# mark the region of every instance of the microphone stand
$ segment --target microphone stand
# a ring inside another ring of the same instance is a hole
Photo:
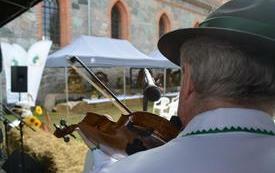
[[[19,168],[19,173],[23,173],[25,172],[24,155],[24,150],[23,133],[23,127],[24,123],[22,118],[21,115],[19,120],[20,122],[19,126],[20,136],[20,161],[18,166]],[[1,114],[1,119],[4,123],[5,127],[6,149],[8,157],[9,156],[8,135],[7,131],[8,127],[8,124],[11,123],[9,120],[2,115]]]
[[[19,173],[24,173],[25,171],[24,154],[24,149],[23,132],[23,126],[25,125],[34,131],[36,130],[34,129],[30,126],[28,126],[28,125],[24,123],[23,118],[21,115],[18,115],[9,109],[6,105],[2,104],[3,108],[5,108],[5,110],[6,110],[14,116],[20,121],[19,125],[20,137],[20,161],[18,166],[19,168]],[[2,118],[9,123],[11,122],[6,118],[3,116],[0,117]],[[16,129],[18,129],[17,126]]]
[[[4,125],[4,132],[5,136],[4,136],[6,148],[6,157],[8,158],[10,156],[9,149],[9,137],[8,139],[9,124],[12,122],[4,116],[5,112],[2,110],[1,109],[0,117],[0,121],[2,121]],[[17,130],[21,130],[17,127],[16,128]]]
[[[6,114],[2,111],[1,110],[0,117],[0,121],[2,121],[4,125],[5,137],[4,135],[6,147],[6,153],[8,157],[10,153],[9,152],[9,145],[8,138],[9,124],[12,122],[3,115]],[[14,127],[18,130],[21,130],[17,127]]]

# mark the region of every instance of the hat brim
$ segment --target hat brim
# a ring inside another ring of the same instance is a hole
[[[275,40],[262,36],[250,33],[234,30],[224,28],[204,27],[201,28],[188,28],[176,30],[168,33],[161,37],[158,43],[158,47],[161,53],[168,59],[172,62],[180,66],[180,48],[183,43],[188,40],[192,38],[202,37],[203,36],[207,36],[212,38],[216,38],[229,41],[235,45],[239,47],[244,47],[247,49],[248,47],[252,50],[258,53],[262,53],[269,56],[269,57],[273,57],[272,62],[275,58],[274,54],[275,50]]]

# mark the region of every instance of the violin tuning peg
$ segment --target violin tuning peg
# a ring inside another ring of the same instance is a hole
[[[70,140],[71,139],[67,136],[65,136],[63,137],[64,141],[64,142],[68,143]]]
[[[76,136],[74,134],[70,134],[70,136],[72,136],[75,140],[76,138]]]
[[[60,129],[60,127],[54,123],[53,125],[56,129]]]
[[[60,121],[60,125],[66,127],[67,126],[67,122],[66,121],[61,119]]]

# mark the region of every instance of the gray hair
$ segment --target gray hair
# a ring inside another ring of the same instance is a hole
[[[241,103],[241,101],[271,106],[275,101],[275,74],[274,70],[275,66],[272,64],[265,64],[257,62],[257,59],[265,57],[256,57],[260,55],[250,54],[235,46],[229,42],[207,37],[203,37],[201,38],[195,38],[187,41],[180,47],[182,68],[184,63],[190,64],[191,68],[191,77],[194,83],[195,89],[200,99],[215,98],[221,98],[232,99]]]

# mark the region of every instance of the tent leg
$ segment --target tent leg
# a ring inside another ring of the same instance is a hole
[[[133,86],[132,85],[132,70],[134,69],[130,68],[130,73],[129,71],[130,75],[129,73],[130,77],[130,81],[129,79],[130,85],[131,90]]]
[[[125,97],[126,95],[126,70],[124,67],[123,72],[123,93]]]
[[[67,116],[69,113],[69,106],[68,108],[69,104],[69,98],[68,91],[69,93],[68,88],[68,68],[66,67],[64,68],[65,80],[65,94],[67,106],[66,107],[67,114],[66,115],[66,119],[67,117]]]

